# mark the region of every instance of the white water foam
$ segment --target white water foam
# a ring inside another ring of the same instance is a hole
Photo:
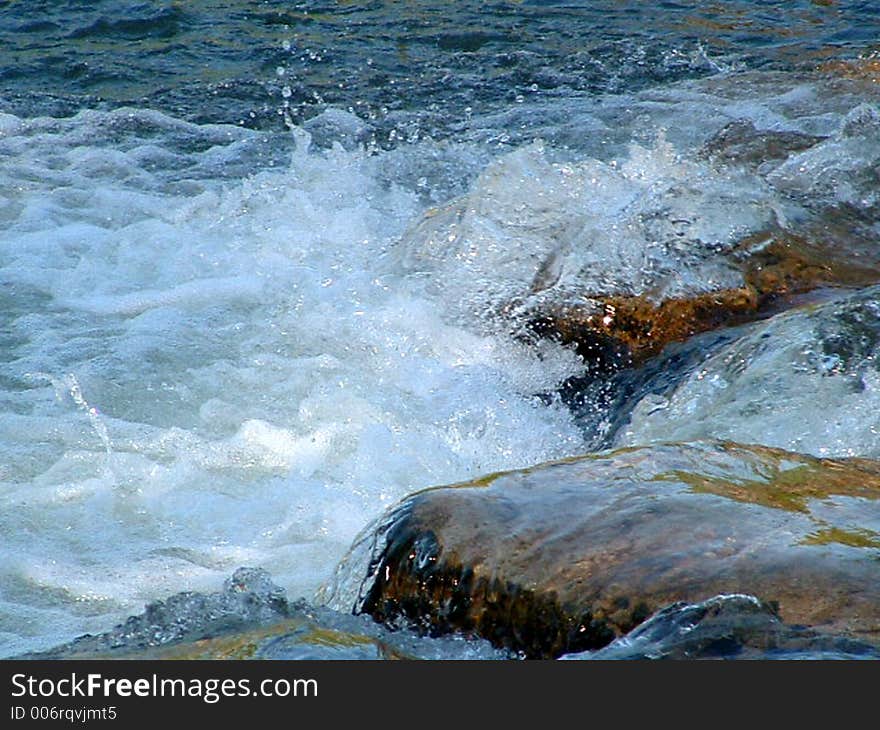
[[[358,530],[389,503],[417,489],[578,452],[582,440],[565,409],[536,397],[556,387],[578,364],[571,353],[550,346],[539,352],[447,323],[437,302],[425,299],[386,261],[385,250],[422,208],[417,192],[386,183],[399,157],[341,149],[309,154],[304,134],[288,167],[231,177],[223,169],[247,163],[260,150],[258,135],[238,129],[189,125],[151,112],[124,110],[110,113],[84,112],[69,120],[4,118],[0,129],[2,334],[0,409],[0,654],[44,647],[85,631],[103,630],[152,599],[183,590],[214,590],[239,564],[260,565],[293,596],[310,594],[326,579]],[[426,170],[438,151],[424,148]]]

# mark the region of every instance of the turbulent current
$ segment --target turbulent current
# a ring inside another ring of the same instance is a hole
[[[586,410],[610,446],[711,437],[774,445],[823,456],[880,456],[880,377],[875,357],[880,335],[875,289],[841,303],[840,295],[756,325],[661,391],[640,394],[631,418],[617,428],[601,402],[572,409],[559,392],[585,365],[570,346],[524,338],[505,316],[552,290],[565,297],[585,288],[663,296],[740,284],[739,275],[715,257],[764,226],[819,219],[830,205],[855,209],[872,244],[880,146],[879,89],[869,73],[856,80],[821,65],[832,59],[870,61],[880,19],[867,3],[733,3],[716,24],[674,3],[573,3],[430,4],[220,2],[94,3],[0,3],[0,579],[0,656],[38,650],[108,626],[177,591],[215,591],[239,565],[260,566],[291,596],[315,597],[358,532],[389,505],[419,489],[582,453],[595,443],[582,414]],[[699,152],[710,137],[732,121],[815,137],[818,145],[784,161],[719,168]],[[786,407],[759,419],[768,388]],[[762,358],[767,338],[785,340],[786,346]],[[848,326],[859,347],[843,346]]]

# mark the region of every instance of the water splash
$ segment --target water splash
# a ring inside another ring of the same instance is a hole
[[[83,395],[81,386],[75,374],[71,373],[58,377],[46,373],[34,372],[24,373],[24,379],[31,383],[43,381],[50,383],[55,390],[60,401],[64,396],[69,397],[78,408],[87,415],[90,425],[99,439],[108,458],[112,455],[112,444],[108,428],[103,419],[98,408],[90,404]]]

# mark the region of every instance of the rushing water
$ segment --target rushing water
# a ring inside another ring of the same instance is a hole
[[[628,287],[662,280],[675,262],[650,244],[667,235],[724,246],[776,215],[809,216],[821,196],[860,204],[861,188],[804,187],[797,168],[762,177],[713,172],[691,154],[730,119],[828,137],[851,170],[874,169],[870,143],[846,146],[845,125],[877,100],[872,86],[829,86],[816,68],[829,59],[870,58],[880,29],[880,7],[870,2],[593,3],[267,2],[67,2],[0,2],[0,655],[40,649],[139,612],[144,603],[183,590],[214,591],[239,564],[261,566],[292,596],[313,596],[360,529],[386,506],[417,489],[583,452],[592,443],[576,417],[553,392],[583,367],[573,352],[550,343],[531,348],[486,319],[500,299],[531,281],[535,265],[561,237],[574,247],[578,269]],[[470,238],[438,265],[416,265],[408,248],[426,210],[471,201]],[[652,395],[619,441],[651,440]],[[698,380],[662,397],[664,409],[704,401]],[[876,421],[864,433],[831,452],[877,454]],[[717,286],[730,272],[700,263],[687,281]],[[721,435],[752,433],[744,416],[730,409]],[[852,402],[873,403],[876,371],[868,372]],[[634,221],[673,219],[678,230],[647,226],[630,236]],[[836,435],[821,443],[766,441],[820,452]],[[818,181],[830,167],[821,157],[805,174]]]

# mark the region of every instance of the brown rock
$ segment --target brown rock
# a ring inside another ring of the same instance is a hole
[[[683,341],[696,334],[765,317],[803,300],[803,296],[826,287],[863,287],[880,281],[880,263],[875,254],[841,246],[839,238],[827,226],[817,232],[826,236],[825,240],[817,240],[782,229],[762,232],[743,240],[731,254],[740,267],[745,286],[655,302],[647,296],[586,296],[582,303],[557,306],[534,314],[527,325],[531,332],[573,345],[586,360],[600,359],[615,366],[637,364],[657,354],[669,343]]]
[[[866,460],[823,460],[773,449],[716,442],[629,449],[568,460],[486,478],[470,484],[426,490],[408,498],[359,539],[339,571],[334,600],[338,608],[355,609],[390,625],[415,625],[434,635],[455,631],[480,636],[530,657],[548,657],[602,646],[630,630],[656,610],[677,601],[698,602],[719,594],[746,593],[778,605],[781,620],[838,635],[878,641],[880,632],[880,463]]]
[[[823,286],[856,287],[868,286],[880,280],[880,259],[861,256],[854,246],[846,247],[828,228],[815,232],[825,238],[813,238],[783,230],[748,238],[740,244],[739,249],[743,257],[742,270],[748,285],[754,288],[763,306],[775,299],[808,292]]]
[[[835,76],[873,84],[880,84],[880,58],[868,58],[864,59],[840,60],[832,60],[822,63],[819,68],[820,72]]]
[[[758,130],[751,121],[743,119],[731,122],[710,138],[700,151],[700,156],[724,162],[747,165],[755,168],[768,161],[785,159],[793,153],[805,150],[823,141],[825,137],[792,131]]]
[[[701,332],[755,318],[758,312],[759,298],[754,287],[742,287],[684,298],[668,299],[656,305],[644,296],[617,296],[597,297],[588,305],[559,307],[536,317],[530,323],[531,330],[541,335],[553,337],[564,344],[574,344],[580,355],[586,360],[594,360],[599,349],[607,360],[607,353],[613,353],[614,364],[623,365],[639,362],[656,354],[669,342],[682,341]]]

